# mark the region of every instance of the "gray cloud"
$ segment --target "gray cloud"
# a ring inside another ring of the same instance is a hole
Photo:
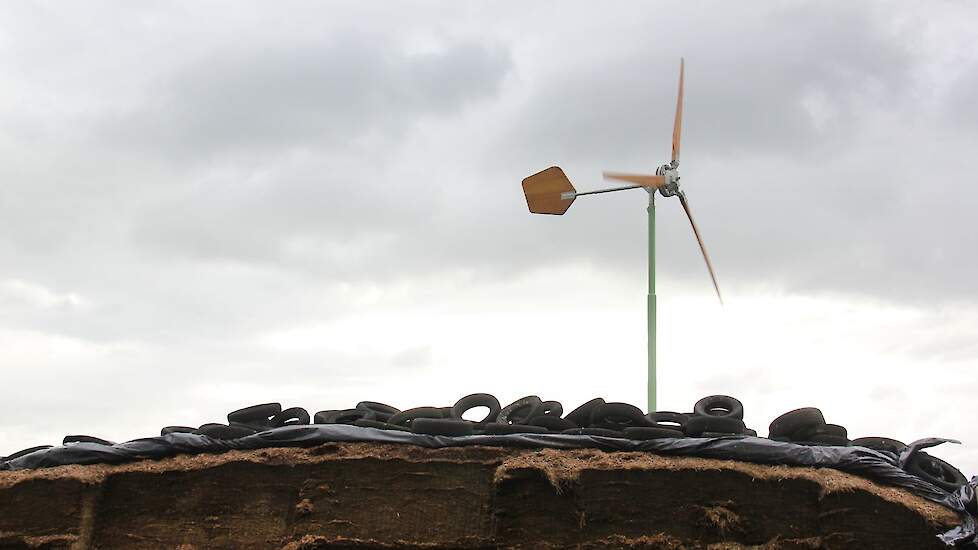
[[[924,54],[929,45],[916,40],[901,40],[912,17],[892,16],[866,5],[824,10],[792,3],[789,7],[738,14],[736,26],[718,22],[717,14],[690,13],[685,26],[664,26],[646,40],[618,44],[593,66],[564,65],[531,84],[533,91],[499,148],[511,147],[510,133],[526,139],[517,157],[527,174],[554,163],[563,164],[573,179],[592,189],[601,169],[649,170],[667,159],[675,85],[676,57],[685,53],[688,62],[683,174],[694,208],[724,283],[735,288],[761,282],[803,292],[842,292],[927,302],[970,298],[977,267],[965,251],[973,248],[970,216],[963,207],[978,199],[974,190],[959,175],[973,169],[964,141],[935,152],[920,136],[955,130],[941,127],[928,77],[936,60]],[[632,270],[642,269],[641,249],[630,235],[641,235],[644,220],[635,199],[606,207],[590,199],[574,206],[575,227],[564,230],[575,245],[568,254]],[[705,282],[704,270],[677,204],[660,202],[660,271],[680,279]],[[599,215],[583,215],[584,203]]]
[[[597,47],[599,55],[587,57],[593,42],[574,41],[582,12],[573,7],[540,39],[561,44],[564,57],[543,60],[519,56],[522,48],[454,40],[418,54],[397,46],[398,40],[367,31],[293,37],[271,35],[188,53],[163,65],[171,69],[145,78],[122,108],[105,113],[91,128],[100,161],[125,161],[124,172],[110,175],[109,194],[140,215],[115,221],[120,244],[196,261],[231,261],[293,267],[322,277],[385,279],[383,265],[396,256],[401,275],[445,268],[513,273],[559,262],[594,262],[617,269],[641,271],[644,216],[635,196],[583,200],[571,213],[575,221],[529,219],[517,183],[527,173],[566,159],[573,179],[588,188],[600,168],[647,168],[657,141],[666,152],[675,91],[676,51],[689,58],[684,172],[695,209],[726,285],[751,284],[758,268],[787,288],[865,292],[894,291],[908,282],[879,283],[907,251],[881,232],[912,212],[894,193],[912,192],[915,173],[897,172],[891,159],[910,145],[897,135],[887,150],[864,127],[920,123],[907,99],[916,86],[922,58],[898,37],[904,27],[871,8],[847,7],[829,11],[794,4],[787,8],[744,13],[738,26],[717,24],[715,13],[685,12],[688,29],[664,27],[660,34]],[[702,267],[676,205],[661,203],[661,270],[682,279],[701,280]],[[974,269],[958,267],[946,252],[941,270],[912,274],[957,293]],[[77,195],[84,206],[64,216],[67,220],[105,208],[103,196]],[[519,101],[498,101],[513,60]],[[50,237],[57,244],[82,223],[106,221],[89,215]],[[82,163],[80,174],[93,182],[104,163]],[[658,15],[639,13],[633,25],[654,24]],[[662,39],[671,42],[670,50],[649,54]],[[600,17],[594,33],[607,32]],[[480,110],[462,110],[480,100]]]
[[[849,6],[828,10],[795,3],[768,10],[751,10],[737,14],[737,24],[731,25],[720,10],[677,9],[683,25],[670,24],[652,12],[639,18],[657,31],[607,48],[607,56],[586,66],[570,63],[558,65],[530,83],[532,93],[524,107],[526,116],[516,119],[528,150],[542,150],[543,155],[648,164],[667,160],[680,54],[688,58],[685,131],[700,153],[732,159],[734,155],[764,150],[777,154],[806,155],[813,147],[823,152],[833,141],[858,129],[862,108],[894,109],[914,90],[914,54],[909,43],[898,39],[901,28],[868,6]],[[549,40],[565,41],[572,53],[592,45],[568,40],[579,28],[558,25]]]
[[[308,40],[270,44],[265,42],[205,53],[187,60],[187,64],[161,83],[151,82],[154,88],[143,103],[137,103],[121,114],[106,118],[103,131],[110,141],[124,145],[139,144],[158,153],[177,148],[181,157],[202,160],[218,152],[238,148],[267,154],[277,148],[307,149],[311,146],[333,150],[356,146],[372,139],[384,147],[394,143],[422,116],[451,114],[479,100],[494,97],[508,69],[507,53],[500,47],[473,42],[449,43],[437,51],[414,53],[403,51],[393,39],[372,33],[347,33]]]

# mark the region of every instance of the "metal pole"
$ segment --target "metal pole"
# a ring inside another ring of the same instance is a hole
[[[648,326],[647,345],[648,373],[648,413],[656,412],[656,309],[655,274],[655,189],[649,189],[648,222],[648,240],[649,244],[648,259],[648,291],[647,304]]]
[[[584,192],[570,191],[566,192],[562,192],[560,196],[561,200],[569,200],[581,196],[606,193],[645,187],[641,185],[630,185],[628,186],[616,187],[612,188],[602,189]]]
[[[585,195],[598,194],[623,190],[633,189],[643,187],[642,185],[631,185],[627,186],[623,186],[611,188],[596,190],[585,192],[575,192],[576,196],[581,196]]]

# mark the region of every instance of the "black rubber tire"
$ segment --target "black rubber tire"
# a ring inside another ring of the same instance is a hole
[[[440,419],[444,419],[444,411],[439,407],[417,407],[405,410],[390,417],[387,422],[396,425],[409,427],[414,420],[419,418]]]
[[[906,471],[936,486],[949,492],[954,492],[968,481],[964,474],[955,467],[940,459],[919,450],[911,456],[906,466]]]
[[[161,429],[161,437],[171,433],[191,433],[196,432],[197,428],[185,426],[168,426]]]
[[[706,432],[729,434],[744,434],[746,427],[741,419],[727,416],[702,416],[698,415],[689,419],[686,426],[686,433],[691,436],[698,436]]]
[[[848,439],[848,433],[846,428],[842,426],[833,424],[821,424],[807,427],[795,432],[790,436],[792,440],[801,441],[813,441],[812,437],[820,435],[830,435]]]
[[[563,431],[562,434],[575,435],[582,435],[608,437],[624,438],[623,432],[611,429],[592,427],[586,427],[584,428],[575,428]]]
[[[248,424],[263,423],[267,423],[270,418],[283,411],[280,403],[267,403],[247,407],[233,411],[227,414],[227,418],[228,422],[235,422]]]
[[[793,410],[783,414],[772,421],[769,427],[769,437],[791,437],[792,434],[807,427],[826,424],[823,414],[819,409],[812,407],[806,407]]]
[[[483,393],[474,393],[466,396],[458,400],[452,409],[452,417],[458,419],[463,419],[463,414],[469,410],[479,407],[485,407],[490,410],[483,419],[477,421],[478,424],[483,424],[491,422],[495,422],[501,410],[501,406],[497,398],[491,394]]]
[[[528,434],[533,434],[548,433],[547,429],[543,427],[523,424],[514,424],[488,423],[483,426],[482,432],[488,435]]]
[[[361,427],[367,427],[397,431],[410,431],[410,429],[403,426],[399,426],[378,420],[360,419],[353,422],[353,425]]]
[[[656,411],[645,416],[648,422],[655,427],[670,429],[679,429],[685,433],[685,427],[688,420],[688,416],[682,413],[666,411]]]
[[[31,454],[35,452],[52,448],[52,445],[40,445],[23,449],[12,454],[4,458],[5,461],[9,461],[18,458]]]
[[[360,401],[354,408],[358,409],[371,410],[375,412],[391,414],[392,415],[402,411],[395,407],[383,403],[370,401]]]
[[[244,427],[237,422],[235,426],[212,423],[208,423],[200,426],[197,431],[200,434],[217,439],[228,440],[236,439],[257,433],[255,430]]]
[[[230,422],[228,425],[233,428],[239,428],[250,432],[257,433],[264,431],[271,428],[257,428],[251,424],[246,424],[234,422]]]
[[[563,413],[563,408],[561,403],[557,401],[542,401],[540,410],[536,416],[548,416],[561,417]]]
[[[400,409],[383,403],[370,401],[361,401],[354,407],[357,409],[374,411],[375,417],[378,421],[387,422],[391,416],[400,412]]]
[[[744,437],[746,434],[734,434],[722,432],[713,432],[708,431],[704,432],[695,437],[704,438],[721,438]]]
[[[412,433],[422,434],[448,436],[465,436],[473,434],[473,423],[463,420],[452,419],[416,418],[410,424]]]
[[[775,436],[773,437],[769,437],[768,439],[772,441],[782,442],[786,442],[787,443],[792,441],[787,437],[785,436]]]
[[[267,422],[263,423],[259,421],[253,421],[248,423],[234,422],[228,422],[228,425],[234,425],[243,426],[254,430],[258,432],[266,431],[275,427],[271,422]]]
[[[743,405],[740,401],[733,397],[724,395],[712,395],[700,399],[694,406],[694,414],[700,416],[710,416],[729,417],[742,420],[744,413]]]
[[[859,446],[880,451],[886,451],[898,454],[908,447],[901,441],[885,437],[864,437],[855,439],[851,441],[851,446]]]
[[[559,416],[541,415],[528,420],[527,425],[540,426],[546,428],[550,431],[559,433],[565,430],[578,427],[572,422]]]
[[[542,403],[541,399],[537,396],[531,395],[522,398],[502,408],[497,416],[496,423],[505,424],[525,424],[528,419],[539,415]]]
[[[313,424],[353,424],[355,421],[363,419],[370,420],[376,420],[376,412],[366,409],[347,409],[345,410],[329,410],[316,412],[313,419]]]
[[[298,407],[293,407],[282,411],[274,416],[271,420],[272,427],[277,427],[297,425],[308,425],[310,422],[310,417],[308,413],[304,408]]]
[[[591,414],[596,407],[606,402],[603,398],[595,398],[588,401],[576,408],[565,416],[564,418],[572,422],[577,426],[582,427],[586,425],[590,422]]]
[[[614,402],[599,404],[592,412],[588,427],[608,429],[618,431],[631,427],[639,427],[648,426],[648,420],[639,408],[626,403]]]
[[[848,438],[848,433],[847,429],[843,426],[835,424],[825,424],[822,428],[825,434]]]
[[[753,437],[757,437],[757,432],[754,430],[749,428],[744,431],[744,435],[752,436]]]
[[[633,427],[627,428],[622,432],[626,438],[634,440],[649,440],[667,438],[682,438],[686,436],[682,431],[675,429],[656,427]]]
[[[115,444],[114,442],[93,436],[83,435],[66,435],[62,441],[62,445],[65,445],[73,443],[93,443],[101,445],[111,446]]]
[[[807,442],[811,441],[811,437],[821,432],[818,431],[827,424],[814,424],[802,428],[788,435],[788,438],[792,441]]]
[[[816,434],[808,438],[806,442],[829,446],[849,446],[850,442],[847,437],[829,434]]]

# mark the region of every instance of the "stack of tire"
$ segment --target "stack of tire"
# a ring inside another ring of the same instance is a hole
[[[956,491],[969,481],[962,472],[950,464],[940,459],[922,451],[918,451],[911,456],[904,467],[906,471],[938,487],[950,492]],[[972,499],[972,505],[976,502]]]
[[[899,457],[907,449],[907,445],[900,441],[889,437],[866,437],[849,440],[846,428],[840,425],[826,423],[822,411],[813,407],[806,407],[787,412],[775,419],[769,426],[769,439],[777,441],[816,446],[857,446]],[[963,473],[945,461],[921,451],[917,451],[911,455],[904,466],[906,471],[932,484],[948,491],[955,491],[968,481]]]
[[[91,443],[101,445],[110,446],[115,444],[115,442],[92,436],[84,435],[66,435],[62,441],[62,446],[70,446],[79,443]],[[12,460],[35,452],[52,448],[52,445],[41,445],[20,450],[6,457],[0,457],[0,460]]]
[[[409,431],[420,434],[454,436],[481,434],[498,435],[511,434],[562,433],[622,437],[629,433],[638,438],[635,428],[656,428],[655,424],[640,409],[626,403],[609,403],[600,398],[593,399],[564,416],[561,402],[547,401],[533,395],[524,397],[504,406],[491,394],[477,393],[463,397],[450,407],[416,407],[403,411],[385,404],[367,401],[358,403],[353,409],[320,411],[314,415],[314,424],[346,424],[383,429]],[[486,413],[474,421],[464,419],[468,412],[478,408],[484,408]],[[682,437],[682,431],[670,425],[659,436]],[[654,434],[642,432],[646,436]]]
[[[783,414],[772,421],[770,425],[768,438],[776,441],[789,442],[806,445],[825,446],[849,446],[851,443],[848,437],[847,429],[840,425],[826,423],[822,411],[813,407],[806,407],[793,410]]]
[[[743,421],[744,411],[743,403],[733,397],[722,395],[704,397],[695,404],[693,413],[689,416],[685,429],[687,435],[695,437],[720,437],[734,435],[744,435],[757,436],[756,431],[747,428]]]
[[[340,424],[441,436],[525,434],[561,434],[598,436],[645,440],[688,437],[707,438],[757,436],[756,432],[744,425],[744,405],[735,398],[723,395],[708,396],[696,402],[691,413],[660,411],[645,413],[633,405],[596,398],[585,403],[565,415],[561,403],[530,395],[503,406],[492,394],[476,393],[460,398],[454,405],[441,407],[427,406],[404,410],[376,401],[361,401],[350,409],[318,411],[312,418],[305,409],[298,407],[283,409],[280,403],[266,403],[238,409],[227,414],[227,424],[207,423],[198,427],[166,426],[160,434],[188,433],[229,440],[284,426],[315,424]],[[845,426],[827,423],[821,410],[807,406],[784,413],[770,423],[768,437],[772,440],[812,446],[858,446],[885,453],[904,462],[906,471],[945,490],[954,491],[967,481],[964,474],[946,462],[921,451],[903,457],[908,446],[897,440],[885,437],[866,437],[850,441]],[[68,435],[61,441],[65,446],[82,443],[113,445],[111,441],[87,435]],[[52,447],[45,445],[22,450],[1,459],[10,460]],[[464,419],[476,408],[484,408],[486,413],[476,420]]]
[[[207,436],[216,439],[236,439],[274,428],[293,425],[306,425],[310,423],[310,417],[307,411],[300,407],[294,407],[283,409],[281,403],[267,403],[250,406],[227,413],[228,424],[214,423],[205,423],[196,428],[185,426],[168,426],[161,429],[162,436],[172,433],[188,433]]]
[[[904,466],[905,471],[949,492],[955,491],[968,481],[965,475],[955,467],[943,460],[922,451],[917,451],[908,458]],[[898,440],[886,437],[865,437],[852,440],[852,445],[866,448],[881,452],[889,453],[898,458],[907,450],[907,445]]]
[[[662,411],[645,414],[639,408],[627,403],[607,402],[602,398],[594,398],[563,416],[563,406],[558,401],[546,401],[534,395],[524,397],[504,406],[491,394],[479,393],[465,396],[450,407],[427,406],[401,410],[386,404],[368,401],[360,402],[353,409],[320,411],[314,415],[313,422],[317,424],[346,424],[390,430],[399,430],[431,435],[458,436],[477,434],[493,435],[551,433],[615,437],[643,440],[692,436],[707,437],[734,435],[757,435],[743,424],[743,405],[730,396],[710,396],[697,403],[692,414]],[[464,420],[466,413],[481,406],[487,412],[475,421]]]

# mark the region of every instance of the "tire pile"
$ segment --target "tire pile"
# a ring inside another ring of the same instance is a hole
[[[593,399],[565,414],[559,401],[545,401],[537,396],[523,397],[503,407],[495,396],[484,393],[464,396],[452,406],[441,407],[425,406],[402,410],[379,402],[361,401],[352,409],[318,411],[311,417],[305,409],[298,407],[283,409],[280,403],[269,403],[250,406],[227,413],[227,424],[207,423],[195,428],[187,426],[166,426],[161,431],[162,436],[173,433],[191,433],[218,439],[236,439],[278,427],[314,424],[345,424],[385,430],[393,430],[440,436],[527,434],[560,434],[597,436],[644,440],[667,438],[718,438],[757,437],[757,432],[743,424],[744,406],[738,399],[723,395],[708,396],[696,402],[691,413],[659,411],[646,414],[632,404]],[[850,440],[846,428],[840,425],[827,423],[820,409],[809,407],[789,411],[770,422],[769,440],[809,446],[858,446],[898,456],[908,447],[905,443],[887,437],[866,437]],[[961,472],[946,462],[923,452],[916,452],[911,455],[905,466],[906,471],[947,491],[954,491],[968,481]],[[111,441],[84,435],[68,435],[63,440],[64,446],[82,443],[113,445]],[[478,421],[464,420],[463,415],[476,408],[484,408],[488,412]],[[47,445],[22,450],[0,460],[9,460],[52,447]]]

